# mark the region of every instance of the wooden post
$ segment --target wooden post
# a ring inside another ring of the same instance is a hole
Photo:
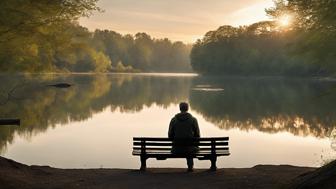
[[[211,140],[211,157],[210,162],[211,160],[211,165],[210,170],[212,171],[216,171],[217,167],[216,166],[217,157],[216,152],[216,142],[215,140]]]
[[[0,119],[0,125],[15,125],[19,126],[20,124],[20,119]]]
[[[146,169],[146,159],[147,161],[146,152],[146,144],[145,140],[141,140],[141,153],[140,158],[141,164],[140,171],[145,171]]]

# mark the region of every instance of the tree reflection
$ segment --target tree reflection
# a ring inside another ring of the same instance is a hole
[[[255,129],[264,132],[273,133],[285,131],[302,136],[312,135],[318,137],[325,137],[329,136],[336,123],[336,113],[333,108],[336,104],[336,95],[333,91],[335,85],[331,82],[320,82],[316,80],[310,80],[294,79],[288,80],[284,79],[256,78],[252,79],[240,78],[208,78],[201,80],[196,80],[194,85],[209,85],[224,89],[224,91],[213,92],[194,90],[191,92],[190,99],[192,108],[204,116],[206,120],[211,122],[223,129],[237,128],[247,131]]]
[[[177,103],[182,100],[188,100],[191,78],[161,77],[142,76],[120,75],[70,75],[66,76],[58,75],[20,76],[15,77],[3,75],[0,78],[3,82],[0,87],[5,91],[10,89],[18,83],[26,83],[15,91],[14,98],[1,105],[0,113],[1,117],[6,118],[13,117],[21,119],[21,127],[0,127],[0,151],[5,149],[6,144],[11,143],[15,133],[29,137],[37,133],[46,131],[50,127],[54,127],[58,124],[64,125],[70,122],[87,120],[97,113],[102,112],[105,108],[110,107],[112,112],[118,109],[122,112],[137,112],[154,104],[165,108],[173,103]],[[61,89],[48,86],[50,84],[59,82],[66,82],[74,84],[71,88]]]
[[[269,133],[273,133],[286,131],[299,136],[329,137],[336,122],[336,113],[334,109],[336,102],[335,84],[331,82],[322,82],[315,80],[294,80],[262,78],[248,79],[244,78],[202,77],[193,78],[189,77],[163,77],[120,74],[106,75],[46,75],[10,76],[0,75],[2,91],[7,91],[21,83],[25,84],[17,88],[9,101],[0,106],[0,114],[2,118],[21,118],[21,127],[0,127],[0,153],[5,150],[6,145],[13,142],[15,134],[28,137],[44,131],[57,125],[64,125],[74,121],[85,121],[108,107],[112,112],[117,111],[130,113],[137,112],[146,107],[150,107],[154,104],[164,108],[170,105],[189,100],[192,109],[199,113],[207,120],[222,129],[229,129],[238,128],[245,131],[256,130]],[[63,89],[47,86],[60,82],[66,82],[74,85],[69,88]],[[196,87],[210,88],[215,90],[192,90]]]

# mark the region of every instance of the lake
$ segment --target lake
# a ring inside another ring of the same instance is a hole
[[[60,168],[139,168],[140,164],[139,157],[132,156],[132,136],[167,137],[169,120],[179,111],[178,106],[179,102],[186,101],[190,103],[190,111],[198,120],[202,137],[229,136],[231,156],[218,158],[218,167],[249,167],[259,164],[289,164],[299,166],[319,166],[330,159],[336,157],[336,130],[334,130],[336,122],[336,80],[323,78],[293,79],[269,77],[250,78],[238,77],[208,77],[191,74],[71,74],[65,75],[42,74],[38,75],[1,75],[0,118],[21,118],[21,126],[0,126],[0,155],[30,165],[48,165]],[[186,167],[185,159],[160,161],[151,159],[147,162],[149,167]],[[211,162],[195,160],[195,168],[208,168]],[[56,88],[48,85],[63,82],[74,84],[69,88]]]

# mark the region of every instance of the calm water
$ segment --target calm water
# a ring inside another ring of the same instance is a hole
[[[0,154],[4,156],[26,164],[47,165],[64,168],[139,168],[139,158],[131,155],[133,136],[166,137],[170,119],[178,112],[178,102],[187,100],[191,106],[191,113],[198,119],[202,136],[230,136],[231,156],[218,159],[218,167],[249,167],[259,164],[288,164],[302,166],[317,166],[331,158],[335,158],[336,114],[336,81],[322,79],[241,78],[225,77],[204,77],[182,74],[113,74],[109,75],[57,75],[1,76],[0,117],[16,117],[21,119],[21,126],[0,126]],[[148,163],[148,167],[185,167],[185,160],[174,160],[158,161],[151,159]],[[47,86],[58,82],[68,82],[74,84],[72,88],[62,89]],[[209,167],[209,161],[195,161],[196,167],[204,168]],[[12,93],[8,99],[6,91]]]

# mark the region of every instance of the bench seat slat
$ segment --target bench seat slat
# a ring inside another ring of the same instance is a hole
[[[159,138],[143,137],[135,137],[134,136],[133,141],[165,141],[169,142],[170,141],[171,143],[172,139],[166,138]],[[214,137],[210,138],[204,137],[206,138],[197,138],[193,140],[198,141],[209,141],[209,142],[213,140],[218,141],[228,141],[229,139],[229,137]]]
[[[147,142],[145,143],[146,147],[149,146],[172,146],[172,145],[171,141],[170,143],[154,142]],[[227,146],[230,144],[227,142],[216,142],[215,145],[218,146]],[[209,143],[198,143],[194,145],[201,146],[210,146],[213,144]],[[133,145],[136,146],[140,146],[143,144],[140,142],[133,142]],[[181,146],[185,146],[180,144],[179,144]]]
[[[169,155],[174,154],[170,152],[158,151],[150,151],[145,153],[147,154],[145,155],[158,154],[164,154]],[[212,155],[212,153],[210,152],[203,152],[205,151],[196,153],[196,155]],[[221,154],[227,154],[230,152],[228,151],[216,151],[215,155],[216,153],[216,155]],[[142,154],[141,151],[133,151],[133,153],[131,154],[136,155],[140,155]]]
[[[161,148],[149,147],[145,149],[147,150],[146,151],[150,150],[165,151],[170,151],[173,149],[171,148]],[[216,151],[221,150],[229,150],[229,147],[219,147],[215,148]],[[213,149],[211,148],[199,148],[199,151],[210,151]],[[141,147],[134,147],[133,150],[141,150]]]
[[[146,150],[146,156],[155,155],[160,155],[175,156],[173,155],[184,156],[185,158],[186,154],[174,154],[170,152],[164,152],[160,151],[162,152],[156,151],[149,151],[147,152]],[[212,155],[212,153],[210,152],[197,152],[199,153],[191,154],[192,156],[205,155]],[[223,154],[221,155],[229,154],[229,151],[225,150],[221,151],[216,151],[216,155],[220,155]],[[141,151],[133,151],[132,155],[141,155]]]

